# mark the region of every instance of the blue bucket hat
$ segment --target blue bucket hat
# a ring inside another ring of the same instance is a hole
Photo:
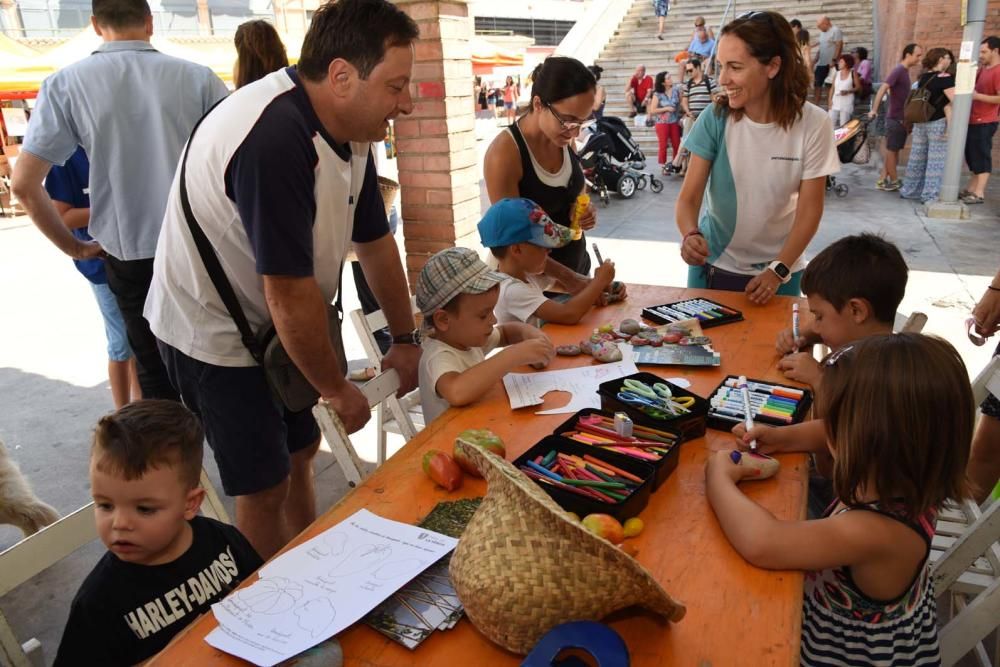
[[[478,228],[483,246],[488,248],[503,247],[519,243],[529,243],[546,248],[558,248],[567,245],[572,239],[572,230],[568,227],[556,223],[533,201],[523,198],[506,198],[495,203],[488,209],[479,223]]]

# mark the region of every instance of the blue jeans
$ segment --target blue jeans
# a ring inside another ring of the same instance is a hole
[[[132,358],[133,354],[128,342],[125,325],[114,295],[106,283],[100,284],[90,283],[103,319],[107,341],[107,351],[109,360],[119,362],[127,361]]]

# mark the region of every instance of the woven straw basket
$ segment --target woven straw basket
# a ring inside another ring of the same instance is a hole
[[[638,604],[675,622],[684,617],[685,607],[672,599],[636,561],[606,540],[592,534],[577,523],[527,477],[508,462],[477,447],[460,442],[455,445],[472,460],[488,482],[488,493],[459,541],[450,563],[451,580],[471,621],[484,635],[504,648],[522,655],[528,653],[545,633],[558,624],[575,620],[597,620],[617,610]]]

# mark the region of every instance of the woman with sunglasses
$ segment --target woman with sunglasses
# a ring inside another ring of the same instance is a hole
[[[485,154],[484,175],[491,204],[505,198],[526,198],[535,202],[558,224],[570,226],[577,197],[585,191],[585,181],[581,166],[572,146],[583,127],[590,126],[596,88],[596,78],[582,63],[572,58],[552,56],[536,67],[532,75],[530,110],[495,138]],[[581,279],[589,273],[591,263],[587,252],[585,235],[566,246],[552,250],[544,272],[568,289],[580,284]],[[583,230],[591,229],[597,224],[594,209],[590,206],[578,221]],[[581,276],[575,276],[567,268]]]
[[[701,115],[683,145],[691,153],[687,174],[676,204],[676,221],[682,237],[681,256],[689,266],[688,286],[744,291],[751,302],[762,306],[776,294],[798,295],[805,248],[816,232],[823,212],[826,177],[840,170],[831,123],[823,109],[806,102],[810,79],[790,25],[779,13],[758,11],[743,15],[723,28],[718,47],[720,98]]]

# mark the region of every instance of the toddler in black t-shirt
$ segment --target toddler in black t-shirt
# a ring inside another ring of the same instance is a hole
[[[146,399],[128,405],[101,419],[95,430],[91,454],[90,476],[98,535],[109,550],[90,573],[74,598],[55,664],[133,665],[157,654],[181,630],[225,596],[262,564],[260,557],[236,528],[196,514],[205,495],[199,485],[203,447],[203,431],[198,419],[178,402]]]

